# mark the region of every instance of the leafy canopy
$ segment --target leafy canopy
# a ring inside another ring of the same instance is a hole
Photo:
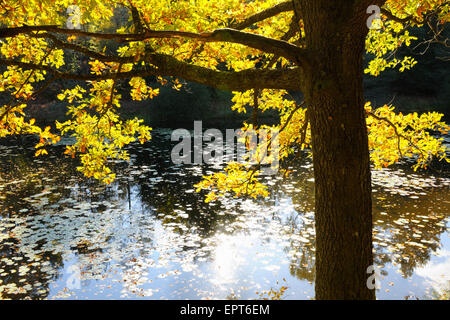
[[[182,0],[178,1],[164,0],[0,0],[0,63],[3,67],[0,77],[0,90],[10,101],[0,106],[0,137],[17,134],[36,134],[40,137],[35,156],[47,154],[45,147],[58,141],[62,135],[69,134],[76,138],[76,143],[66,148],[65,154],[80,159],[79,172],[111,184],[115,177],[108,165],[110,159],[129,159],[124,146],[138,139],[142,144],[151,138],[151,129],[138,119],[122,120],[118,115],[122,98],[117,89],[117,82],[129,81],[131,99],[136,100],[153,99],[160,92],[146,83],[145,76],[156,76],[160,84],[179,90],[182,86],[178,77],[233,91],[233,110],[244,113],[250,106],[262,112],[272,109],[280,113],[281,122],[272,129],[277,129],[281,158],[286,159],[311,145],[307,107],[297,104],[289,95],[288,90],[298,89],[297,77],[301,77],[301,54],[307,50],[302,19],[294,13],[294,3],[290,1],[268,0],[243,1],[239,0]],[[429,130],[445,132],[450,128],[441,121],[442,115],[434,112],[421,115],[396,113],[393,106],[372,107],[369,101],[365,106],[371,159],[376,167],[389,166],[404,157],[416,157],[414,168],[425,168],[432,158],[446,159],[446,150],[441,140],[432,136]],[[400,72],[411,68],[418,62],[410,57],[396,58],[396,51],[402,46],[410,46],[416,39],[407,31],[410,26],[433,25],[436,32],[450,20],[449,3],[442,0],[387,0],[381,10],[381,20],[376,20],[366,39],[366,49],[374,58],[368,62],[365,72],[377,76],[387,68],[398,68]],[[259,182],[260,171],[249,163],[232,163],[222,172],[206,177],[196,188],[209,190],[206,200],[210,201],[231,191],[233,195],[267,196],[267,188]],[[42,129],[26,115],[27,104],[54,82],[62,79],[77,80],[79,84],[60,91],[56,98],[65,102],[70,120],[55,124],[56,133],[49,127]],[[88,60],[89,72],[84,72],[80,62],[75,71],[68,66],[67,57],[69,52],[76,52]],[[245,124],[243,131],[270,129],[255,122]],[[260,146],[259,153],[272,146]]]

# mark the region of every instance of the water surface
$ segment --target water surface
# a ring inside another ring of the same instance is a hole
[[[170,130],[154,131],[152,141],[142,146],[134,145],[129,148],[132,158],[130,163],[116,162],[117,179],[112,185],[106,186],[80,176],[76,171],[76,161],[62,156],[63,146],[51,147],[46,158],[33,159],[34,148],[21,139],[0,143],[0,292],[3,297],[17,299],[116,299],[120,298],[181,299],[254,299],[268,297],[263,291],[288,286],[284,299],[310,299],[314,297],[314,225],[313,202],[314,184],[311,161],[307,159],[296,164],[291,177],[274,176],[266,177],[271,193],[269,199],[257,200],[228,198],[208,204],[203,201],[205,195],[196,193],[193,186],[204,175],[220,169],[222,165],[173,165],[170,159]],[[381,287],[377,292],[377,299],[426,299],[450,291],[449,170],[413,172],[407,163],[394,168],[373,171],[374,227],[375,262],[382,272]]]

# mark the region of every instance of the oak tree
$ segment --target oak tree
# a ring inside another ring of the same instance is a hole
[[[233,109],[245,113],[245,106],[253,106],[255,114],[272,108],[280,112],[279,134],[280,158],[288,158],[306,148],[312,151],[315,182],[316,271],[316,299],[373,299],[376,293],[366,287],[367,269],[372,263],[372,237],[371,162],[377,167],[390,165],[405,157],[416,157],[415,168],[424,167],[434,158],[444,159],[446,151],[441,140],[430,134],[430,130],[445,132],[448,128],[441,120],[442,115],[433,112],[421,115],[395,113],[393,106],[374,107],[363,99],[363,72],[377,75],[387,68],[398,68],[400,72],[413,67],[416,61],[409,56],[398,60],[392,53],[416,40],[409,32],[409,27],[428,25],[434,32],[432,41],[449,45],[440,32],[450,18],[449,3],[443,0],[292,0],[288,1],[268,0],[178,0],[0,0],[0,65],[4,66],[0,80],[0,91],[11,96],[8,103],[0,106],[0,137],[15,134],[36,134],[40,137],[35,155],[46,155],[45,147],[58,141],[61,135],[72,134],[77,142],[66,147],[66,154],[80,158],[79,172],[111,184],[115,177],[108,165],[110,159],[128,159],[124,146],[137,139],[141,142],[149,141],[151,129],[138,119],[123,120],[117,115],[122,99],[116,83],[127,81],[134,100],[151,99],[160,92],[145,81],[148,76],[157,77],[160,84],[179,90],[182,85],[179,78],[234,92]],[[232,162],[221,172],[207,177],[197,185],[198,189],[208,189],[207,202],[230,192],[235,195],[266,196],[267,188],[258,181],[261,171],[245,164]],[[65,79],[79,81],[77,85],[63,89],[56,97],[66,102],[70,120],[56,124],[56,134],[50,127],[42,128],[26,116],[26,105],[54,82]],[[74,51],[89,61],[90,72],[68,68],[65,56]],[[126,12],[130,22],[112,30],[111,20],[119,12]],[[289,91],[302,91],[305,103],[299,104],[289,98]],[[268,128],[256,122],[245,124],[244,130],[262,130]],[[363,55],[367,50],[374,58],[364,66]],[[264,148],[271,148],[270,140]]]

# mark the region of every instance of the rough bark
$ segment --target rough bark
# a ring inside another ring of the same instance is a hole
[[[371,185],[367,130],[365,120],[362,81],[362,58],[364,47],[365,27],[365,15],[355,13],[355,8],[351,6],[352,1],[317,1],[299,1],[306,30],[308,47],[315,54],[314,69],[309,71],[306,80],[305,96],[309,109],[312,137],[315,186],[316,260],[316,278],[315,285],[316,299],[372,299],[376,296],[366,285],[368,266],[372,264],[372,238]]]

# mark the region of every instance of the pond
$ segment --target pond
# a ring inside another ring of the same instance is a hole
[[[314,299],[314,222],[313,203],[314,183],[311,160],[305,159],[295,165],[290,176],[275,175],[265,178],[271,193],[269,199],[259,200],[226,198],[214,203],[204,203],[204,194],[196,193],[193,186],[204,175],[221,169],[221,165],[173,165],[170,158],[171,147],[170,130],[154,130],[152,141],[143,145],[133,145],[128,148],[131,155],[131,161],[113,163],[118,179],[109,186],[81,177],[76,171],[76,160],[62,156],[63,145],[51,147],[46,158],[33,158],[34,148],[25,138],[0,143],[0,293],[3,298],[24,299],[252,299],[267,298],[267,290],[287,287],[283,299]],[[408,163],[393,168],[373,170],[374,248],[375,261],[381,272],[380,287],[377,291],[377,299],[433,299],[450,290],[450,234],[449,224],[450,202],[450,178],[448,169],[413,172]]]

